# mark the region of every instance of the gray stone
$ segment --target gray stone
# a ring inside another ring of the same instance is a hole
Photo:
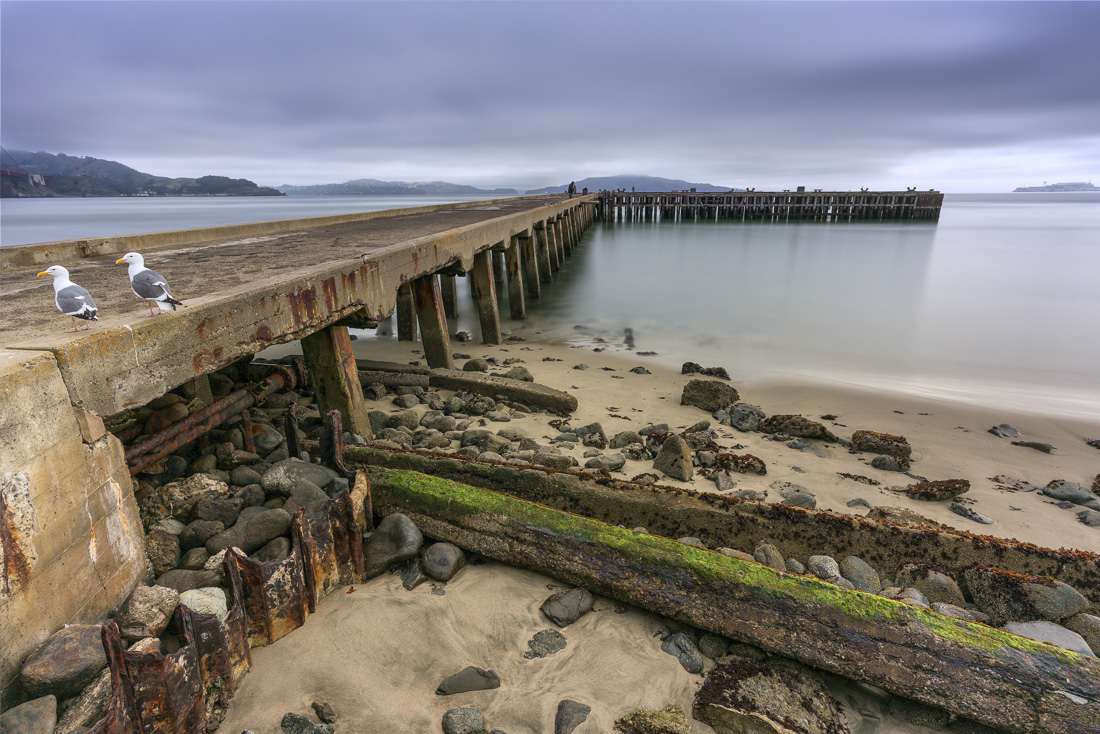
[[[965,600],[956,580],[938,570],[917,564],[904,564],[898,573],[895,582],[898,586],[916,588],[924,595],[929,603],[936,602],[942,602],[960,607],[965,604]]]
[[[277,430],[270,426],[265,425],[253,438],[254,444],[258,453],[262,456],[266,456],[279,447],[283,443],[284,438]]]
[[[448,710],[444,715],[442,721],[442,728],[443,734],[476,734],[485,730],[486,724],[484,717],[477,709],[466,707]]]
[[[852,583],[856,590],[877,594],[882,590],[881,580],[876,570],[864,561],[856,556],[848,556],[840,561],[839,566],[842,576]]]
[[[304,508],[306,512],[318,511],[327,507],[330,497],[322,488],[311,482],[304,480],[299,480],[295,485],[290,495],[282,509],[292,516],[299,507]]]
[[[760,428],[762,432],[770,434],[783,434],[790,437],[797,437],[817,439],[829,442],[834,442],[838,439],[821,424],[799,415],[785,414],[787,415],[774,415],[764,420]]]
[[[569,456],[540,451],[534,454],[531,461],[532,463],[558,470],[567,470],[576,465],[576,460]]]
[[[683,481],[690,481],[693,475],[692,457],[690,449],[686,442],[676,434],[670,434],[663,444],[654,461],[654,468],[660,471],[666,476]]]
[[[207,474],[195,474],[182,481],[172,482],[154,490],[141,501],[141,520],[147,528],[165,517],[172,517],[184,523],[190,522],[193,518],[193,508],[198,501],[205,498],[227,497],[231,494],[226,483]]]
[[[219,572],[210,570],[195,571],[176,569],[163,574],[155,580],[156,585],[174,589],[181,594],[186,591],[197,588],[220,585],[222,577]]]
[[[761,428],[766,417],[765,413],[758,407],[745,403],[736,403],[728,409],[729,417],[729,425],[743,432],[757,431]]]
[[[449,581],[466,563],[465,553],[455,545],[444,542],[437,542],[425,548],[422,554],[421,561],[424,572],[429,576],[440,581]]]
[[[220,620],[224,621],[228,611],[226,596],[222,589],[217,587],[201,587],[184,592],[179,597],[180,603],[199,613],[215,615]]]
[[[195,459],[190,466],[188,471],[192,474],[207,474],[217,468],[217,458],[215,454],[205,454]]]
[[[1083,505],[1097,498],[1088,488],[1081,484],[1064,480],[1056,480],[1051,482],[1041,490],[1043,494],[1058,500],[1063,500],[1072,502],[1078,505]]]
[[[686,634],[682,632],[677,632],[666,638],[662,644],[661,650],[676,657],[686,671],[693,674],[701,673],[704,666],[703,657],[693,640]]]
[[[699,538],[691,536],[685,536],[677,539],[678,542],[705,550],[708,547]]]
[[[577,588],[566,591],[557,592],[544,601],[540,608],[543,614],[559,627],[565,627],[575,622],[582,616],[590,611],[593,605],[593,597],[588,591],[582,588]]]
[[[794,557],[788,557],[786,561],[787,570],[792,573],[800,574],[804,574],[806,570],[804,565]]]
[[[1003,423],[990,428],[988,432],[1000,438],[1013,438],[1021,436],[1019,430],[1009,424]]]
[[[371,578],[377,576],[391,566],[406,560],[418,554],[423,543],[423,536],[413,521],[406,516],[398,513],[389,515],[381,521],[374,532],[364,545],[366,577]]]
[[[202,548],[193,548],[183,555],[180,562],[180,568],[187,570],[202,570],[210,555],[203,546]]]
[[[1076,652],[1082,655],[1095,658],[1095,654],[1081,635],[1057,624],[1049,621],[1033,621],[1031,622],[1008,622],[1004,628],[1008,632]]]
[[[28,695],[35,698],[51,695],[64,699],[77,695],[94,680],[99,672],[106,664],[106,656],[102,646],[100,625],[74,625],[57,630],[46,642],[25,660],[20,670],[19,679],[23,689]]]
[[[180,599],[180,593],[173,589],[159,586],[138,586],[119,610],[116,619],[122,637],[130,641],[151,637],[158,637],[167,626]]]
[[[229,497],[227,498],[204,499],[196,503],[194,510],[195,517],[201,520],[221,522],[223,527],[232,527],[244,505],[244,500],[239,497]]]
[[[337,720],[337,715],[330,703],[314,701],[311,706],[317,716],[323,723],[330,724],[335,724]]]
[[[243,487],[260,483],[262,478],[259,473],[249,466],[237,466],[229,472],[231,485],[239,487]]]
[[[415,556],[399,564],[395,568],[395,572],[402,581],[402,584],[405,589],[411,591],[421,584],[429,580],[431,578],[425,573],[419,556]]]
[[[536,633],[532,639],[528,641],[529,649],[522,655],[526,659],[544,658],[565,648],[567,643],[566,638],[559,631],[552,629],[547,629]]]
[[[639,430],[638,434],[643,437],[655,434],[667,434],[670,430],[668,424],[664,423],[657,424],[651,424]]]
[[[181,550],[178,535],[159,529],[153,529],[146,534],[144,542],[146,555],[155,574],[162,574],[179,566]]]
[[[614,436],[610,441],[609,447],[613,449],[621,449],[636,443],[644,443],[644,439],[636,431],[622,431]]]
[[[487,372],[489,368],[488,362],[484,359],[479,358],[475,358],[467,361],[462,367],[463,371],[480,372]]]
[[[51,694],[24,703],[9,709],[0,715],[0,732],[9,732],[13,734],[53,734],[57,721],[57,698]]]
[[[585,468],[594,468],[609,471],[617,471],[623,468],[626,462],[626,457],[619,453],[616,454],[604,455],[594,457],[586,462]]]
[[[728,557],[746,561],[755,561],[755,558],[751,555],[745,552],[738,550],[725,547],[720,547],[715,550],[717,552]]]
[[[722,382],[715,380],[697,380],[693,379],[686,384],[682,393],[680,404],[694,406],[702,409],[709,413],[722,409],[728,409],[740,400],[737,390]]]
[[[280,723],[283,734],[334,734],[334,730],[332,726],[320,723],[316,723],[307,717],[292,713],[287,713],[283,718]]]
[[[781,554],[774,545],[766,541],[762,541],[757,546],[753,553],[753,557],[757,562],[782,571],[786,571],[786,565]]]
[[[736,483],[732,478],[728,471],[723,469],[714,472],[710,477],[711,481],[713,481],[717,491],[727,491],[736,487]]]
[[[327,486],[337,474],[332,470],[317,464],[308,463],[292,458],[276,463],[263,473],[261,484],[265,492],[285,496],[290,496],[298,480],[304,479],[320,487]]]
[[[910,464],[908,460],[884,454],[876,456],[871,460],[871,467],[883,471],[904,472],[909,470]]]
[[[246,507],[250,507],[262,505],[267,500],[261,485],[257,483],[245,487],[235,496],[242,500],[242,510]]]
[[[469,666],[463,670],[443,680],[436,689],[436,695],[450,695],[480,690],[486,690],[499,688],[501,684],[498,675],[493,671],[473,666]]]
[[[827,580],[831,580],[841,577],[839,565],[832,557],[825,555],[813,555],[809,557],[807,565],[811,572],[820,579]]]
[[[402,394],[397,396],[392,400],[393,404],[404,409],[410,409],[420,404],[420,400],[416,395],[410,394]]]
[[[243,537],[241,548],[245,553],[250,553],[262,547],[275,538],[288,533],[292,519],[291,515],[282,508],[265,510],[248,520]]]
[[[556,712],[554,726],[554,734],[571,734],[582,723],[586,720],[591,711],[591,707],[569,699],[560,701]]]
[[[1100,655],[1100,617],[1089,614],[1079,613],[1063,621],[1062,624],[1068,629],[1082,636],[1085,641],[1094,652]]]
[[[970,611],[961,607],[943,602],[932,602],[931,607],[933,611],[947,616],[968,621],[981,621]]]
[[[199,547],[204,547],[207,541],[224,530],[225,526],[221,522],[205,520],[194,520],[186,526],[179,536],[181,550],[188,550]]]
[[[1089,604],[1088,600],[1072,587],[1062,582],[1054,581],[1052,585],[1032,583],[1026,586],[1029,601],[1041,618],[1047,620],[1056,622],[1078,614],[1088,608]]]
[[[800,487],[796,487],[780,489],[780,493],[783,498],[782,504],[789,505],[811,509],[815,509],[817,504],[816,499],[809,491]]]
[[[254,560],[260,563],[265,563],[281,561],[289,556],[291,544],[289,538],[285,537],[276,537],[262,547],[251,554],[250,557]]]
[[[502,376],[507,378],[519,380],[527,382],[534,382],[534,377],[526,367],[520,366],[516,366],[505,372]]]
[[[1087,509],[1077,513],[1076,517],[1079,521],[1089,527],[1100,527],[1100,511],[1091,509]]]
[[[399,429],[404,428],[412,431],[419,427],[421,418],[417,411],[409,409],[398,412],[389,417],[386,427]],[[411,398],[415,399],[415,396],[401,396],[397,399],[406,399]],[[325,485],[318,482],[320,487]]]
[[[718,635],[705,633],[700,636],[698,647],[699,651],[705,656],[713,660],[717,660],[723,657],[728,653],[729,647],[729,641],[725,638]]]

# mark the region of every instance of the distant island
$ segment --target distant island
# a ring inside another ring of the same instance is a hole
[[[260,186],[249,180],[212,175],[195,178],[167,178],[141,172],[117,162],[85,156],[4,150],[0,170],[0,198],[94,197],[151,196],[282,196],[278,190]]]
[[[517,195],[517,190],[508,188],[482,189],[471,186],[451,183],[442,181],[422,182],[385,181],[373,179],[357,179],[339,183],[299,186],[285,184],[277,187],[278,191],[289,196],[306,195],[372,195],[383,196],[406,195]]]
[[[578,192],[586,188],[590,191],[608,190],[612,191],[620,189],[631,190],[632,187],[638,191],[649,192],[663,192],[684,191],[693,189],[698,192],[726,192],[734,190],[727,186],[718,186],[706,183],[694,183],[682,180],[640,175],[618,175],[605,177],[591,177],[576,182]],[[539,195],[565,192],[569,183],[526,191],[527,195]]]
[[[1090,182],[1066,182],[1034,187],[1019,187],[1014,190],[1014,193],[1055,192],[1099,192],[1100,188],[1095,186]]]

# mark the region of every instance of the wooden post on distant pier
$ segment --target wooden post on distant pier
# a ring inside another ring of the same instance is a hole
[[[495,290],[495,280],[493,276],[491,260],[491,251],[484,250],[475,254],[472,275],[472,285],[477,303],[483,343],[488,344],[500,344],[502,340],[500,321]]]
[[[400,286],[397,294],[396,313],[398,341],[416,341],[416,326],[414,300],[412,290],[409,282]]]
[[[508,283],[510,314],[512,319],[526,319],[523,282],[522,281],[520,246],[518,236],[513,236],[504,254]]]
[[[441,292],[445,314],[449,318],[457,318],[457,302],[456,283],[454,275],[440,275],[440,280]]]
[[[430,368],[440,368],[453,369],[454,363],[449,338],[448,327],[443,306],[443,301],[438,278],[434,273],[412,280],[412,288],[421,335],[423,342],[425,358]]]
[[[541,287],[539,271],[539,261],[536,249],[536,242],[530,229],[517,235],[523,254],[523,263],[526,270],[526,280],[529,296],[536,298],[541,298]]]
[[[369,438],[372,437],[371,427],[347,327],[333,325],[302,338],[300,342],[308,374],[321,415],[325,415],[332,410],[339,410],[347,431]]]

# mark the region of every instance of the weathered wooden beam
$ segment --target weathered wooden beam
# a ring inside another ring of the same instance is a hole
[[[347,327],[333,325],[301,338],[301,345],[309,376],[322,415],[333,409],[340,411],[348,430],[364,436],[372,435],[365,402]]]
[[[505,263],[508,281],[508,286],[510,313],[511,318],[521,320],[526,318],[526,316],[520,247],[518,237],[513,237],[504,253]]]
[[[396,311],[398,341],[415,341],[416,335],[415,303],[411,286],[408,282],[401,285],[398,289]]]
[[[502,336],[495,287],[495,279],[492,271],[491,256],[491,251],[483,250],[475,255],[472,276],[472,285],[478,311],[482,334],[482,342],[488,344],[501,344]]]
[[[412,281],[412,288],[419,325],[423,342],[425,358],[430,367],[453,368],[453,357],[450,345],[447,323],[443,308],[442,297],[438,278],[433,275],[426,275]]]
[[[443,302],[444,311],[447,318],[457,318],[457,302],[456,281],[454,275],[440,274],[440,280],[441,294]]]
[[[404,513],[428,536],[444,540],[502,562],[528,568],[706,630],[749,643],[851,679],[865,682],[997,728],[1022,734],[1080,734],[1100,731],[1100,664],[1092,659],[979,624],[963,621],[865,593],[846,590],[810,577],[793,575],[653,535],[639,533],[503,495],[414,472],[371,471],[373,503],[377,514]]]

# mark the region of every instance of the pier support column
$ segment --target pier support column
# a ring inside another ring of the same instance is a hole
[[[445,314],[449,318],[457,318],[457,299],[455,275],[440,275],[440,280],[441,292]]]
[[[416,341],[416,323],[414,313],[414,301],[412,289],[408,282],[399,287],[397,297],[396,309],[397,331],[399,341]]]
[[[493,250],[491,255],[492,257],[492,266],[495,282],[498,286],[504,284],[504,259],[503,252],[495,250]]]
[[[454,364],[441,292],[438,278],[434,275],[428,275],[412,280],[412,288],[421,335],[423,342],[425,358],[430,368],[440,368],[453,369]]]
[[[471,273],[473,277],[472,283],[477,304],[482,333],[482,339],[484,344],[500,344],[502,340],[501,329],[491,262],[491,252],[486,249],[474,255],[474,267]]]
[[[523,284],[522,280],[519,236],[512,237],[504,254],[508,283],[510,314],[511,318],[521,320],[526,318]]]
[[[545,227],[545,223],[539,223],[534,226],[535,244],[539,276],[541,283],[552,283],[553,279],[550,257],[550,249],[549,230]]]
[[[561,218],[559,217],[554,220],[553,224],[559,264],[563,264],[566,255]]]
[[[547,245],[551,273],[557,272],[560,268],[560,259],[557,238],[553,220],[547,220],[545,224],[544,231],[546,235]]]
[[[560,221],[563,237],[563,248],[566,255],[572,255],[575,245],[575,234],[572,224],[572,209],[562,215]]]
[[[536,248],[536,242],[531,233],[529,232],[517,236],[523,253],[523,262],[526,272],[526,280],[529,297],[536,298],[541,298],[541,287],[539,271],[539,263]]]
[[[331,326],[304,337],[300,341],[306,366],[317,403],[322,416],[333,410],[339,410],[346,430],[370,438],[372,433],[347,326]]]

